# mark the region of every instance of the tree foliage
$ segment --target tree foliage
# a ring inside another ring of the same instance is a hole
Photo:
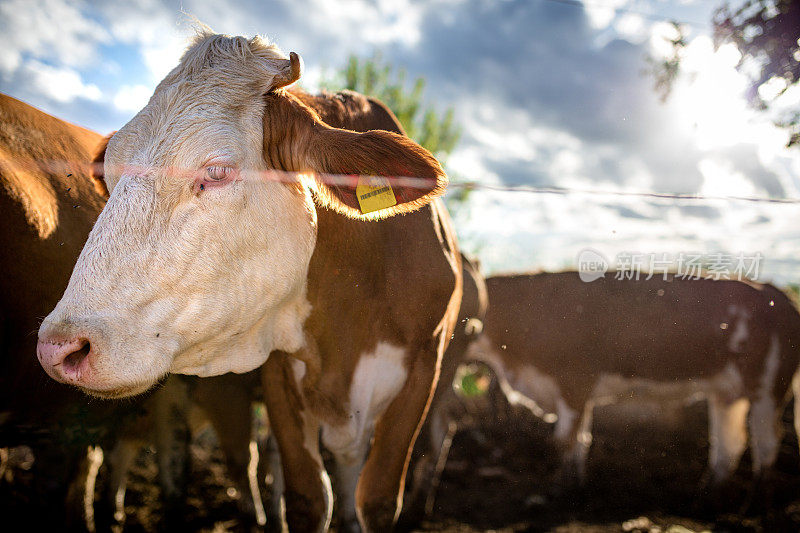
[[[425,79],[417,76],[409,88],[406,83],[407,73],[402,67],[396,71],[390,63],[383,61],[378,53],[370,58],[360,58],[355,55],[350,56],[344,68],[335,73],[332,79],[325,79],[321,85],[328,90],[336,90],[347,89],[380,99],[394,112],[409,136],[441,159],[452,151],[460,138],[460,129],[454,120],[454,110],[451,106],[442,113],[433,105],[424,106],[423,101]]]
[[[680,67],[683,54],[687,44],[685,33],[682,26],[676,22],[672,22],[674,35],[670,37],[665,37],[671,47],[671,52],[669,56],[659,60],[648,58],[648,62],[650,66],[649,72],[654,76],[654,87],[662,102],[666,102],[670,95],[673,87],[680,73]]]
[[[750,105],[765,111],[773,108],[776,100],[800,79],[800,0],[738,0],[734,5],[726,0],[715,12],[712,18],[715,47],[732,42],[742,54],[738,67],[750,75],[751,81],[747,96]],[[672,47],[672,53],[663,59],[649,60],[656,90],[662,100],[667,100],[680,73],[681,61],[687,43],[683,29],[679,23],[673,22],[675,36],[667,38]],[[776,120],[776,124],[789,130],[790,134],[788,145],[800,145],[800,109],[786,110]],[[773,90],[767,91],[761,90],[768,83]]]
[[[713,18],[715,45],[731,42],[736,45],[742,55],[739,65],[754,64],[756,73],[752,78],[748,98],[754,106],[765,109],[789,88],[800,80],[800,0],[746,0],[733,9],[728,1],[716,11]],[[779,120],[779,124],[790,129],[792,134],[788,145],[800,143],[800,110],[795,110]],[[766,97],[759,89],[768,82],[778,89]]]

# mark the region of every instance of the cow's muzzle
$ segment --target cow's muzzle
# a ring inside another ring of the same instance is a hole
[[[92,346],[89,340],[85,338],[63,339],[43,337],[39,338],[37,349],[37,356],[43,368],[52,378],[64,383],[80,386],[91,371]]]

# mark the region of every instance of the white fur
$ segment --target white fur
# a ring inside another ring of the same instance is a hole
[[[728,346],[731,351],[735,353],[740,353],[743,349],[744,344],[749,338],[749,330],[748,326],[751,316],[751,312],[737,305],[730,305],[727,310],[731,316],[731,320],[734,324]]]
[[[727,401],[712,393],[708,398],[709,408],[709,465],[715,482],[722,482],[735,471],[747,442],[746,422],[749,403],[746,399],[742,398],[732,401]]]
[[[323,444],[334,454],[336,461],[336,490],[344,522],[354,526],[356,520],[365,528],[356,506],[355,495],[358,479],[364,463],[376,422],[403,387],[407,378],[407,371],[404,362],[407,350],[385,342],[379,342],[372,353],[362,354],[356,367],[350,387],[349,402],[349,420],[341,425],[323,425],[322,432]]]
[[[111,138],[106,154],[106,182],[112,193],[84,247],[62,300],[41,326],[40,338],[88,338],[92,347],[92,372],[76,384],[95,394],[124,389],[128,395],[145,390],[168,371],[205,376],[252,370],[262,364],[272,350],[297,351],[303,344],[303,324],[310,311],[305,295],[308,264],[316,243],[316,214],[307,192],[282,183],[261,180],[252,173],[264,170],[262,117],[265,112],[263,96],[286,60],[280,50],[257,39],[249,40],[216,36],[200,36],[173,71],[159,85],[147,106]],[[189,170],[200,174],[210,158],[221,158],[241,169],[244,180],[200,191],[194,185],[195,178],[170,169]]]

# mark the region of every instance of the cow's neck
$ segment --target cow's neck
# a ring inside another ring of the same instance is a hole
[[[330,296],[334,300],[345,302],[371,295],[375,297],[375,292],[382,290],[383,273],[385,262],[385,244],[382,239],[383,231],[382,223],[360,221],[348,218],[331,210],[318,207],[318,230],[317,243],[309,265],[308,288],[309,298],[313,304]]]

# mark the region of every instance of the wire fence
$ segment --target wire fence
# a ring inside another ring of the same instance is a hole
[[[773,197],[722,195],[709,195],[693,193],[663,192],[617,189],[602,189],[571,187],[492,184],[484,180],[449,181],[447,188],[471,191],[487,191],[531,194],[609,196],[682,201],[717,201],[780,204],[800,204],[800,197]],[[435,181],[431,178],[404,176],[389,176],[287,171],[269,169],[265,170],[237,170],[231,179],[237,181],[272,181],[288,183],[297,183],[312,178],[327,185],[354,187],[360,184],[386,184],[402,188],[430,189]],[[207,179],[206,169],[191,169],[172,166],[160,167],[149,165],[129,165],[110,167],[101,163],[92,163],[58,160],[43,160],[39,161],[0,159],[0,166],[29,170],[36,169],[71,177],[75,172],[83,171],[102,176],[104,172],[111,170],[118,175],[153,175],[157,172],[195,181]]]

